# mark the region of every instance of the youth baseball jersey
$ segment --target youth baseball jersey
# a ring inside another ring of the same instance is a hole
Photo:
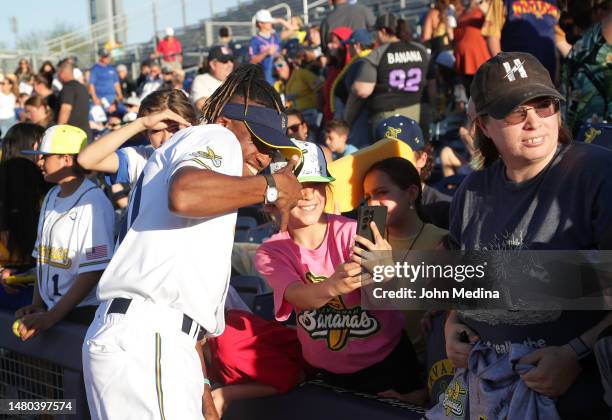
[[[179,310],[194,319],[212,335],[219,335],[224,329],[223,309],[231,272],[231,256],[236,218],[235,211],[213,217],[197,218],[182,217],[171,212],[168,207],[168,191],[172,177],[180,168],[189,167],[213,171],[232,176],[241,176],[243,164],[240,144],[232,132],[219,125],[192,126],[178,132],[151,156],[131,194],[125,225],[121,229],[118,247],[113,258],[99,282],[98,296],[101,301],[119,297],[150,301]]]
[[[32,256],[37,260],[38,286],[42,298],[50,310],[70,289],[79,274],[105,269],[112,255],[114,240],[113,236],[114,212],[111,204],[100,188],[86,178],[79,188],[68,197],[59,197],[60,187],[56,186],[49,191],[43,202],[39,219],[37,239]],[[76,306],[98,305],[94,289]]]

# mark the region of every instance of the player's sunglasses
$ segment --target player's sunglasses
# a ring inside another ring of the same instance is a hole
[[[510,125],[514,125],[522,123],[526,120],[528,111],[532,108],[540,118],[547,118],[559,112],[560,106],[560,101],[555,98],[546,98],[536,102],[531,106],[520,106],[510,113],[503,119],[506,124]]]

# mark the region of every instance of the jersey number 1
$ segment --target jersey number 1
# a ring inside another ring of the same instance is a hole
[[[59,276],[60,275],[56,274],[52,276],[53,288],[53,292],[54,296],[62,296],[59,292]]]

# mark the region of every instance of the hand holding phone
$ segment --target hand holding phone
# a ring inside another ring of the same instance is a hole
[[[352,249],[353,253],[352,260],[362,266],[367,272],[372,273],[376,266],[383,265],[393,265],[392,246],[384,239],[387,210],[386,206],[364,206],[359,209],[357,233],[355,237],[355,244]]]
[[[374,233],[370,224],[374,222],[376,227],[382,238],[384,238],[385,234],[387,211],[387,207],[383,206],[361,206],[358,211],[358,220],[357,235],[369,241],[374,244],[376,240]],[[356,245],[364,249],[366,249],[365,245],[357,241]]]

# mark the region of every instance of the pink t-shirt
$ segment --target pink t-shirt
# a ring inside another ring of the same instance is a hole
[[[298,334],[305,360],[314,367],[320,368],[336,373],[351,373],[361,370],[381,361],[390,354],[399,341],[404,323],[404,315],[398,311],[365,310],[361,308],[361,291],[357,289],[349,294],[332,299],[324,306],[315,310],[302,310],[296,307],[297,316]],[[258,272],[262,274],[274,290],[276,318],[280,321],[286,320],[294,309],[284,298],[286,287],[295,282],[313,283],[324,281],[333,274],[338,265],[349,260],[356,228],[356,221],[340,216],[328,215],[328,229],[323,243],[315,251],[301,247],[292,240],[287,232],[282,232],[273,236],[261,245],[256,254],[255,262]]]

